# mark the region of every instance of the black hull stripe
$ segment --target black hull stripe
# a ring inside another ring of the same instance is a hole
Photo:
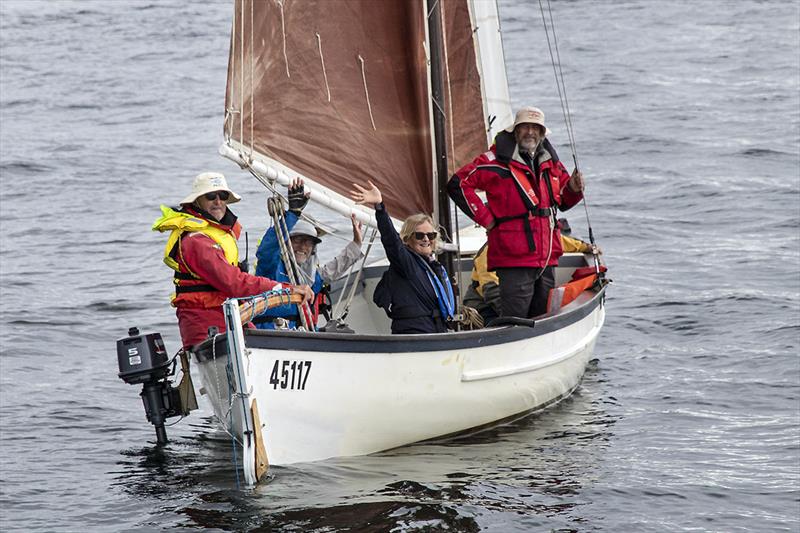
[[[539,336],[564,328],[585,318],[603,303],[605,292],[604,288],[590,300],[570,312],[537,321],[534,327],[520,326],[509,326],[500,328],[472,331],[426,334],[398,335],[372,335],[337,333],[263,330],[245,329],[245,343],[248,348],[335,353],[416,353],[430,351],[442,351],[498,345]],[[210,359],[212,354],[211,340],[205,340],[194,352],[199,361]],[[226,334],[216,336],[216,357],[227,354]]]

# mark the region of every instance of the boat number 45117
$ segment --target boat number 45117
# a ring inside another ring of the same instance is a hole
[[[271,371],[269,383],[276,389],[279,387],[282,389],[301,390],[305,390],[312,363],[311,361],[276,360]]]

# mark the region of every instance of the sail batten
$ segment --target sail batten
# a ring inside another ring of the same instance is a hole
[[[391,213],[399,219],[418,211],[433,213],[437,193],[433,178],[427,59],[424,0],[284,0],[280,1],[236,0],[226,96],[225,137],[240,150],[261,155],[344,197],[353,183],[376,182]],[[447,59],[446,98],[448,143],[452,140],[449,173],[487,147],[485,108],[470,11],[470,0],[448,1],[444,10]]]

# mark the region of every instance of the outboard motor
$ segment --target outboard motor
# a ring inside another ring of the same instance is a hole
[[[155,426],[158,445],[168,443],[164,424],[167,418],[188,414],[182,403],[179,388],[173,387],[168,377],[175,375],[176,358],[169,359],[163,340],[159,332],[141,335],[137,327],[131,327],[128,332],[129,337],[117,340],[117,350],[119,370],[118,376],[127,383],[132,385],[143,384],[143,389],[141,393],[147,420]]]

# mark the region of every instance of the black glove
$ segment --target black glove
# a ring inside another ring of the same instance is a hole
[[[301,186],[289,188],[288,195],[289,211],[293,212],[299,215],[307,204],[309,200],[305,195],[304,187],[300,185]]]

